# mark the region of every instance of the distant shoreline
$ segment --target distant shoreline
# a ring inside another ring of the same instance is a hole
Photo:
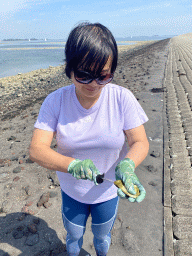
[[[150,36],[129,36],[125,38],[118,37],[114,39],[117,41],[138,41],[139,38],[139,41],[146,41],[146,39],[150,41],[152,40],[156,40],[154,39],[155,37],[157,41],[158,40],[161,40],[171,38],[177,36],[179,35],[154,35]],[[39,39],[35,38],[15,39],[10,38],[6,39],[0,40],[0,42],[4,42],[25,41],[58,41],[56,40],[60,41],[61,40],[66,42],[66,39]]]

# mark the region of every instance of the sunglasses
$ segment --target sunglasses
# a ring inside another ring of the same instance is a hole
[[[112,81],[113,77],[113,74],[100,75],[100,76],[96,78],[96,77],[93,76],[89,73],[84,71],[76,70],[78,71],[74,71],[74,76],[77,82],[81,83],[82,84],[88,84],[92,82],[94,80],[96,80],[97,84],[101,85],[105,85],[111,81]]]

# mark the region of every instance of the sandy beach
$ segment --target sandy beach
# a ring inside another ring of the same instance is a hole
[[[28,151],[35,122],[41,105],[46,96],[53,91],[63,86],[69,85],[71,81],[63,74],[64,66],[59,66],[30,72],[0,79],[0,142],[1,146],[0,163],[0,255],[5,256],[23,256],[66,255],[65,243],[66,232],[63,226],[61,214],[61,198],[59,182],[54,171],[43,168],[30,160]],[[150,119],[145,125],[146,132],[150,143],[150,150],[148,156],[136,170],[137,175],[147,191],[145,200],[139,204],[121,200],[116,221],[112,233],[112,242],[108,256],[115,256],[150,256],[164,256],[163,228],[164,224],[163,215],[163,114],[164,88],[163,84],[170,40],[166,39],[158,42],[144,42],[139,44],[126,46],[119,46],[119,60],[113,83],[130,89],[134,94]],[[91,226],[91,218],[89,218],[80,256],[90,255],[95,256]],[[50,146],[57,151],[57,145],[55,139]]]

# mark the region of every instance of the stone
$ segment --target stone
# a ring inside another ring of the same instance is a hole
[[[52,204],[52,203],[47,202],[42,205],[46,208],[49,208]]]
[[[27,160],[26,158],[26,163],[34,163],[34,161],[32,161],[29,157]]]
[[[22,213],[21,216],[19,216],[17,220],[19,221],[23,221],[25,219],[26,215],[25,213]]]
[[[58,195],[57,192],[51,191],[49,193],[50,198],[53,198],[57,196]]]
[[[30,206],[34,203],[31,201],[28,202],[24,205],[28,207]]]
[[[20,239],[24,236],[24,232],[21,230],[22,231],[15,230],[12,234],[12,235],[14,238],[15,239]]]
[[[7,141],[17,140],[16,139],[16,137],[12,136],[8,138],[7,137]]]
[[[18,161],[18,156],[14,156],[9,159],[12,161]]]
[[[30,232],[34,234],[37,233],[37,225],[34,223],[31,224],[27,226],[27,227],[29,231]]]
[[[28,196],[31,195],[30,188],[30,186],[24,186],[26,187],[22,187],[22,188]]]
[[[21,171],[21,167],[17,167],[13,169],[13,173],[20,173]]]
[[[30,235],[26,238],[25,245],[32,246],[33,246],[39,242],[39,234],[37,233]]]
[[[45,192],[47,193],[42,194],[37,204],[37,207],[39,207],[43,205],[44,203],[48,202],[49,198],[50,197],[49,192]]]
[[[12,180],[15,182],[19,180],[20,178],[21,177],[17,176]]]
[[[38,225],[40,224],[40,219],[38,218],[34,218],[33,220],[33,224],[34,223]]]
[[[160,153],[157,151],[153,150],[150,155],[150,156],[155,157],[155,158],[160,157]]]
[[[157,186],[157,183],[153,182],[155,181],[150,181],[148,184],[152,186]]]
[[[157,167],[156,169],[153,165],[147,165],[149,166],[145,166],[149,172],[154,173],[158,172],[157,171]]]

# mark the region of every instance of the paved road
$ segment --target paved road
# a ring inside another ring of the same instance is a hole
[[[164,241],[165,245],[165,255],[168,256],[192,255],[192,170],[191,166],[192,156],[192,77],[192,33],[172,38],[170,42],[168,57],[165,73],[164,87],[166,88],[166,92],[164,94],[164,175],[164,209],[165,237]]]

